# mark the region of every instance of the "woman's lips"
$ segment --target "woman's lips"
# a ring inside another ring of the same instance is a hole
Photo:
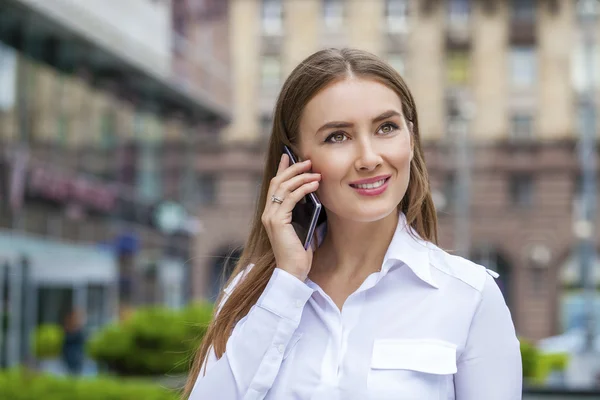
[[[390,177],[386,177],[375,182],[366,184],[349,184],[358,194],[366,196],[376,196],[384,193],[387,188],[389,183]]]

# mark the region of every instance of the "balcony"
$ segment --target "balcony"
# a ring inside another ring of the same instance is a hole
[[[139,105],[152,111],[176,112],[193,121],[210,121],[221,124],[230,120],[228,70],[215,60],[212,52],[204,51],[195,44],[179,43],[173,37],[171,23],[171,3],[142,0],[91,0],[84,2],[77,0],[7,0],[0,3],[0,40],[18,51],[63,73],[84,73],[92,77],[95,83],[111,85],[126,96],[134,98]]]
[[[38,14],[43,15],[72,32],[143,69],[155,75],[166,77],[170,67],[170,50],[168,40],[171,24],[170,2],[153,2],[145,0],[87,0],[83,2],[79,0],[10,0]],[[132,24],[132,16],[135,16],[135,24]]]
[[[526,18],[512,18],[510,22],[510,40],[511,44],[516,45],[534,45],[536,42],[536,25],[534,19]]]
[[[467,48],[470,44],[471,28],[470,17],[468,13],[451,13],[447,16],[446,23],[446,32],[447,48]]]
[[[193,96],[200,96],[210,100],[214,107],[224,109],[228,107],[230,103],[230,86],[229,71],[228,67],[213,56],[213,52],[208,48],[202,48],[202,44],[197,44],[193,43],[187,38],[175,32],[172,32],[172,52],[173,56],[171,74],[170,79],[177,87]]]

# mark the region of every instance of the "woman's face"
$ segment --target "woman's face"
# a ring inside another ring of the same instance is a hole
[[[321,91],[305,107],[300,123],[299,148],[301,159],[311,159],[313,172],[322,173],[322,178],[317,194],[327,211],[341,218],[364,222],[376,221],[387,216],[395,210],[405,194],[409,181],[410,164],[413,155],[412,135],[402,113],[402,106],[399,96],[391,89],[377,81],[360,78],[348,78],[332,84]]]

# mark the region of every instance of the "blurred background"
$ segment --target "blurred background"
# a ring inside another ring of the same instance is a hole
[[[597,165],[600,100],[600,1],[591,0],[0,0],[0,370],[0,399],[33,399],[57,386],[68,391],[74,375],[90,376],[86,398],[130,398],[154,395],[169,399],[184,379],[189,355],[210,318],[212,304],[244,244],[261,182],[263,158],[275,100],[284,79],[301,60],[320,48],[352,46],[371,51],[389,62],[404,77],[416,98],[422,139],[440,223],[441,247],[495,270],[521,340],[528,398],[600,398],[600,276]],[[33,377],[19,366],[44,372]]]

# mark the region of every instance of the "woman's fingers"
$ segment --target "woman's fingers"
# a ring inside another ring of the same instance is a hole
[[[279,165],[277,173],[275,177],[271,179],[269,191],[269,195],[276,194],[276,190],[282,183],[287,181],[295,176],[310,170],[311,164],[310,159],[303,162],[294,164],[290,166],[289,164],[289,159],[287,155],[284,155]]]
[[[319,180],[314,180],[303,184],[293,191],[288,194],[281,205],[282,207],[282,211],[291,211],[298,202],[305,196],[317,190],[319,186]]]
[[[283,170],[285,170],[289,165],[289,161],[290,163],[289,156],[288,158],[287,154],[283,154],[280,160],[276,174],[277,177]]]
[[[280,197],[285,197],[290,193],[294,191],[304,184],[320,180],[321,175],[317,173],[305,173],[295,176],[279,185],[279,188],[275,192],[276,195]]]

